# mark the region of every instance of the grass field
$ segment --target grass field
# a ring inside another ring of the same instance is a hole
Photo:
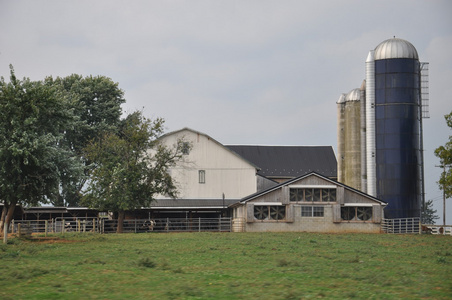
[[[249,299],[307,299],[311,298],[364,299],[452,299],[452,236],[414,235],[356,234],[264,233],[180,233],[160,234],[145,234],[100,235],[96,234],[68,234],[30,240],[10,239],[7,245],[0,245],[0,299]]]

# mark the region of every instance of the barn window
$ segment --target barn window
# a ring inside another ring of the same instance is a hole
[[[278,206],[272,205],[255,205],[254,208],[254,217],[258,220],[284,220],[286,215],[286,210],[285,206],[277,205]]]
[[[200,184],[204,184],[205,182],[205,170],[199,170],[199,182]]]
[[[324,215],[324,207],[322,206],[314,206],[313,209],[313,217],[323,217]]]
[[[322,206],[301,206],[301,216],[304,217],[324,217],[324,207]]]
[[[372,219],[372,207],[366,206],[347,206],[341,208],[341,216],[342,220],[349,221],[353,220],[358,221],[367,221]]]
[[[312,206],[302,206],[301,209],[301,216],[304,217],[312,217]]]
[[[295,202],[336,202],[336,189],[330,188],[290,188],[290,201]]]
[[[190,143],[188,142],[183,142],[181,146],[181,150],[182,154],[187,155],[189,154],[190,150],[191,146],[190,148]]]

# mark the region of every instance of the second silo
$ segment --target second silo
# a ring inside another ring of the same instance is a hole
[[[346,95],[345,102],[345,116],[344,129],[345,133],[344,150],[344,160],[345,164],[344,173],[344,182],[348,185],[356,189],[361,190],[361,112],[361,94],[360,89],[353,89]]]

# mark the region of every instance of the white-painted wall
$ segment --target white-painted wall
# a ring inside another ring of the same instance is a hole
[[[179,139],[183,139],[187,142],[191,143],[192,148],[188,155],[184,155],[184,161],[178,163],[176,167],[171,168],[171,176],[175,180],[178,187],[180,199],[221,199],[224,193],[226,199],[240,199],[257,191],[257,187],[256,168],[245,160],[205,134],[188,129],[184,129],[166,135],[161,138],[161,142],[169,147],[173,147]],[[199,183],[199,170],[205,170],[205,183]],[[157,198],[168,198],[163,195]]]

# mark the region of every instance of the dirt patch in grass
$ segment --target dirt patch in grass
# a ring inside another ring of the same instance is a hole
[[[63,238],[55,237],[32,237],[24,240],[33,243],[46,244],[65,243],[74,243],[83,242],[80,240],[68,240]]]

